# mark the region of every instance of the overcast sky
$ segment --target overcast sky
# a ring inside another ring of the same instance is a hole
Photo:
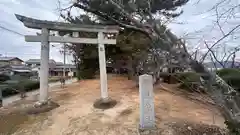
[[[7,56],[16,56],[24,60],[27,60],[31,58],[40,58],[40,43],[28,43],[24,41],[23,35],[28,34],[34,34],[38,31],[30,29],[23,26],[21,22],[16,19],[14,15],[15,13],[34,18],[45,20],[50,20],[55,21],[59,20],[58,4],[56,0],[45,0],[43,3],[43,0],[0,0],[0,26],[7,28],[18,33],[10,32],[0,28],[0,54]],[[170,29],[179,36],[183,36],[185,33],[189,33],[205,28],[211,24],[214,19],[215,18],[211,16],[212,12],[204,12],[209,9],[215,4],[217,0],[202,0],[197,5],[194,0],[190,1],[188,4],[183,7],[184,12],[181,16],[176,19],[177,22],[181,22],[185,24],[176,24],[174,23],[169,25]],[[63,57],[58,50],[61,46],[51,47],[50,58],[59,61],[63,61]],[[208,34],[205,39],[209,38],[210,40],[211,34],[220,37],[219,32],[212,33],[204,32]],[[195,44],[197,40],[195,39],[193,40],[189,40],[189,44]],[[72,59],[68,56],[67,60],[69,61]],[[62,6],[66,6],[67,2]]]

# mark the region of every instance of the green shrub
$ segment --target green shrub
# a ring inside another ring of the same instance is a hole
[[[83,79],[93,79],[95,77],[96,71],[95,69],[89,68],[90,69],[86,69],[79,71],[79,75],[78,78]]]
[[[216,73],[227,83],[235,89],[239,91],[240,91],[240,70],[238,69],[225,68],[225,69],[218,70]],[[240,135],[240,127],[239,123],[234,123],[229,121],[225,121],[226,126],[227,124],[227,128],[228,128],[231,135]]]
[[[228,75],[239,75],[240,77],[240,70],[239,69],[225,68],[226,69],[221,69],[216,72],[220,77],[222,77]]]
[[[240,90],[240,82],[239,84],[240,80],[240,71],[237,69],[220,69],[222,70],[218,70],[217,73],[224,81],[237,90]]]
[[[26,80],[22,80],[16,83],[9,83],[4,85],[6,86],[2,87],[2,93],[3,97],[5,97],[17,94],[22,90],[23,91],[27,91],[25,92],[37,89],[40,87],[40,83],[38,81]]]
[[[176,77],[180,80],[184,82],[200,82],[200,75],[196,74],[198,73],[192,72],[182,72],[184,73],[180,73],[176,74]]]
[[[40,87],[40,82],[39,81],[35,81],[27,80],[28,81],[24,81],[22,84],[23,87],[22,87],[25,91],[29,91],[37,89]],[[19,86],[21,85],[20,83]]]
[[[239,123],[235,123],[228,121],[223,122],[225,123],[231,135],[240,135],[240,124]]]
[[[15,90],[17,85],[14,83],[11,83],[7,84],[3,84],[5,85],[0,88],[2,91],[2,96],[5,97],[17,94],[18,92]]]
[[[179,80],[176,75],[169,75],[169,73],[160,73],[160,78],[164,79],[163,80],[163,82],[171,84],[174,84],[179,83]]]
[[[240,76],[238,75],[225,75],[227,76],[223,76],[222,79],[227,83],[234,88],[238,90],[240,90]]]
[[[11,78],[9,76],[2,74],[0,74],[0,82],[3,82],[9,80]]]
[[[11,80],[15,80],[19,81],[20,80],[24,80],[29,79],[29,77],[21,75],[14,75],[10,77]]]
[[[175,75],[176,79],[177,77],[178,79],[181,84],[180,83],[179,88],[184,89],[188,91],[192,91],[199,90],[202,92],[204,92],[201,86],[200,81],[200,75],[196,74],[198,73],[192,72],[185,72],[183,73],[179,73]]]
[[[168,73],[164,73],[164,72],[160,74],[160,78],[164,79],[163,80],[163,82],[168,83],[169,81],[169,74]]]

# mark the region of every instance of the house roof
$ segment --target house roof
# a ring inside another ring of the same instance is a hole
[[[18,60],[23,62],[23,60],[22,60],[17,57],[0,57],[0,61],[10,61],[14,59],[18,59]]]
[[[61,62],[56,62],[56,65],[63,65],[63,63]]]
[[[22,73],[27,72],[31,72],[31,70],[18,70],[15,69],[11,71],[20,72],[24,72]]]
[[[56,65],[49,68],[52,70],[55,71],[62,71],[64,67],[64,65]],[[76,69],[76,66],[71,64],[66,64],[65,67],[67,71],[69,68],[74,69]],[[40,70],[40,66],[36,66],[32,68],[31,69],[39,68]]]
[[[0,71],[9,71],[24,72],[30,72],[31,71],[30,68],[24,65],[6,65],[1,67],[0,66]]]
[[[11,65],[10,67],[15,70],[30,70],[30,68],[24,65]]]
[[[40,64],[40,61],[42,60],[38,59],[30,59],[24,62],[27,64]],[[51,60],[50,58],[49,63],[57,63],[52,59]]]

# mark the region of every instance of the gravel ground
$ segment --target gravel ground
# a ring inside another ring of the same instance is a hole
[[[31,105],[36,101],[36,97],[32,97],[25,100],[19,101],[11,105],[0,110],[0,135],[10,134],[17,135],[99,135],[138,135],[139,113],[139,93],[134,82],[127,80],[127,78],[116,76],[108,76],[108,86],[109,96],[118,102],[115,107],[106,110],[93,108],[93,104],[100,96],[100,87],[98,79],[92,80],[86,80],[68,85],[65,89],[53,88],[61,90],[51,91],[50,93],[52,100],[60,105],[60,106],[48,112],[32,115],[26,114],[24,109],[27,106]],[[174,94],[175,89],[170,92],[155,86],[155,102],[156,124],[158,130],[160,131],[156,134],[163,135],[221,135],[220,131],[222,131],[225,127],[223,118],[213,106],[194,101],[181,95]]]

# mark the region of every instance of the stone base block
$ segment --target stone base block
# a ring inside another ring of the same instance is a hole
[[[47,112],[56,108],[60,106],[60,105],[50,100],[49,100],[45,102],[36,102],[33,106],[28,108],[26,113],[29,114],[37,114]]]
[[[151,128],[140,128],[140,127],[139,125],[138,131],[138,135],[159,135],[160,131],[160,130],[155,127]]]
[[[117,103],[117,101],[110,98],[104,98],[106,99],[100,98],[102,99],[98,99],[94,102],[93,106],[96,108],[101,109],[106,109],[113,108]]]

